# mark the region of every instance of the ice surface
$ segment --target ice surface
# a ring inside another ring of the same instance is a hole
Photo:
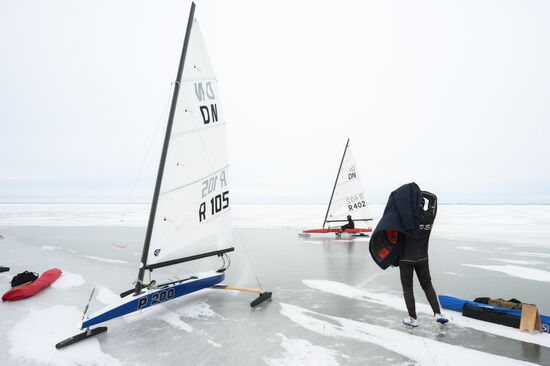
[[[495,242],[502,241],[519,245],[528,245],[550,249],[550,205],[450,205],[440,204],[437,218],[432,235],[458,240],[473,240],[477,242]],[[147,223],[149,204],[0,204],[0,225],[67,226],[102,226],[125,227],[143,227]],[[232,209],[234,226],[245,228],[314,228],[321,227],[326,210],[326,205],[316,204],[265,204],[251,205],[233,204]],[[380,218],[384,208],[383,204],[370,204],[374,219],[370,224],[373,228]]]
[[[461,360],[462,365],[476,357],[481,360],[470,364],[521,364],[521,360],[550,366],[550,346],[547,335],[522,333],[515,329],[461,317],[459,313],[445,311],[452,323],[442,330],[434,321],[419,285],[414,283],[421,326],[409,334],[400,322],[406,314],[397,269],[382,271],[373,263],[368,250],[368,238],[336,239],[332,234],[298,238],[300,228],[320,226],[326,207],[322,205],[233,205],[236,227],[233,232],[236,251],[231,255],[233,262],[226,275],[228,284],[257,287],[256,274],[263,286],[274,293],[273,299],[252,310],[249,306],[254,294],[212,290],[206,290],[107,323],[109,331],[105,334],[59,353],[52,344],[79,332],[77,326],[92,289],[97,288],[89,310],[93,312],[119,299],[119,293],[132,287],[136,277],[148,206],[130,205],[120,222],[121,205],[0,205],[1,263],[12,268],[9,274],[0,274],[0,291],[7,291],[11,276],[24,270],[43,271],[53,267],[59,267],[64,273],[56,284],[23,301],[0,304],[0,357],[2,365],[17,366],[52,364],[135,364],[146,365],[165,364],[230,365],[292,364],[361,365],[446,364],[450,358]],[[537,304],[543,314],[550,314],[550,295],[547,282],[514,276],[485,268],[499,264],[548,272],[550,261],[548,238],[550,212],[545,206],[449,206],[441,205],[430,245],[430,266],[437,293],[471,299],[480,296],[515,298]],[[218,258],[204,263],[190,263],[153,272],[156,281],[219,267]],[[23,329],[26,335],[31,329],[33,349],[23,348]],[[394,349],[391,337],[408,347]],[[375,204],[373,211],[378,218],[384,206]]]
[[[126,261],[114,259],[105,258],[94,256],[89,255],[85,255],[86,258],[102,262],[113,263],[129,263]]]
[[[304,284],[309,287],[329,293],[354,299],[375,303],[405,312],[406,308],[403,297],[386,293],[377,293],[361,289],[358,289],[345,284],[333,281],[319,280],[303,280]],[[516,329],[500,325],[476,320],[468,317],[464,317],[459,313],[443,309],[443,313],[447,315],[452,325],[474,329],[504,337],[537,344],[550,348],[550,334],[546,333],[533,335],[517,331]],[[431,319],[419,318],[420,326],[423,322],[430,321],[434,321],[433,317],[433,311],[429,305],[417,302],[416,307],[417,312],[430,315]]]
[[[9,352],[13,358],[32,362],[34,364],[47,364],[63,366],[82,365],[121,365],[120,361],[108,354],[104,353],[101,349],[98,339],[92,339],[60,351],[53,346],[69,334],[74,333],[74,321],[81,316],[81,311],[76,308],[62,305],[55,305],[39,309],[31,309],[8,332]]]
[[[129,205],[121,204],[0,204],[0,225],[62,226],[124,226],[139,227],[144,225],[147,221],[147,215],[149,208],[149,204],[133,204]]]
[[[484,265],[464,264],[462,265],[466,266],[483,269],[491,271],[495,271],[507,274],[509,276],[536,281],[546,282],[550,282],[550,272],[542,270],[527,267],[523,267],[514,265]]]
[[[120,296],[116,294],[112,291],[105,285],[96,285],[96,296],[95,298],[100,302],[105,305],[110,305],[116,303],[120,300]]]
[[[46,250],[50,250],[48,251],[54,250],[58,250],[62,248],[54,246],[43,245],[42,247],[41,245],[41,249]]]
[[[515,252],[514,254],[522,256],[534,257],[543,258],[550,258],[550,253],[531,252]]]
[[[271,358],[265,357],[264,360],[269,366],[340,366],[336,358],[340,356],[338,352],[324,347],[314,345],[309,341],[302,339],[289,338],[279,332],[277,335],[281,338],[281,345],[285,350],[284,354],[279,358]]]
[[[375,344],[386,349],[400,354],[423,365],[455,365],[459,366],[484,364],[491,365],[535,365],[532,363],[520,361],[448,344],[383,327],[367,323],[324,314],[286,303],[281,303],[281,313],[294,322],[311,331],[330,337],[348,339]]]
[[[432,235],[456,240],[482,242],[497,242],[501,241],[518,245],[530,245],[535,247],[550,248],[550,205],[450,205],[440,204]],[[124,227],[143,227],[147,223],[149,204],[0,204],[0,225],[67,226],[101,226]],[[248,205],[233,204],[232,209],[234,226],[245,228],[316,228],[321,227],[327,206],[318,204],[302,205],[293,204],[283,205],[270,204]],[[385,205],[371,204],[374,221],[369,224],[374,227],[381,216]]]
[[[512,259],[492,258],[487,258],[490,260],[496,261],[509,264],[513,264],[526,266],[530,266],[544,264],[546,263],[544,262],[532,260],[518,260]]]
[[[199,301],[201,302],[196,302],[188,304],[182,307],[181,311],[178,313],[182,316],[186,318],[196,319],[205,318],[209,318],[219,316],[217,313],[212,310],[209,304],[203,301]]]
[[[453,275],[457,276],[462,277],[465,275],[459,273],[447,271],[443,273]]]
[[[84,278],[79,274],[68,272],[63,270],[61,276],[54,282],[49,286],[59,289],[67,289],[73,287],[81,286],[85,284]]]

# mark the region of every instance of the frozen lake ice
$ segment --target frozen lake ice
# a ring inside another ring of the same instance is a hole
[[[130,288],[136,276],[148,205],[130,205],[123,216],[124,205],[0,205],[1,265],[11,266],[11,272],[0,274],[0,291],[7,291],[12,275],[25,270],[42,272],[55,266],[65,271],[56,283],[30,299],[0,305],[0,354],[3,365],[148,364],[213,365],[403,365],[514,364],[550,364],[550,335],[521,333],[515,329],[478,321],[450,312],[451,323],[443,328],[433,321],[419,286],[415,281],[420,327],[414,330],[404,329],[400,320],[406,315],[397,269],[379,270],[368,253],[368,238],[298,237],[299,228],[318,226],[324,214],[323,205],[237,205],[233,207],[235,251],[225,283],[257,287],[255,271],[263,286],[274,293],[273,300],[253,309],[248,306],[254,295],[216,290],[205,290],[125,318],[108,322],[109,331],[105,334],[62,351],[55,350],[54,343],[78,332],[77,325],[92,288],[97,287],[91,311],[115,300],[119,293]],[[434,285],[438,293],[470,299],[480,296],[514,298],[537,304],[542,313],[550,314],[550,295],[548,279],[550,272],[550,206],[451,206],[441,205],[430,245],[430,263]],[[218,266],[216,258],[153,272],[158,280]],[[373,205],[374,216],[379,217],[384,206]]]

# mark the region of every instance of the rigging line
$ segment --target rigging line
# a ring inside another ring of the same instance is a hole
[[[162,121],[166,119],[166,115],[170,101],[173,87],[175,83],[171,82],[169,87],[164,107],[162,110],[155,128],[148,145],[144,158],[143,158],[135,180],[132,187],[130,194],[120,215],[120,219],[116,226],[117,229],[120,229],[128,211],[128,207],[130,203],[134,196],[136,188],[138,183],[141,178],[145,164],[149,159],[153,144],[162,123]],[[114,241],[115,243],[119,241],[119,230],[115,230],[115,236]]]
[[[134,194],[137,184],[142,175],[145,164],[149,157],[155,139],[158,133],[160,126],[165,119],[169,104],[171,100],[172,90],[175,82],[170,83],[170,87],[167,98],[165,104],[158,121],[153,134],[148,145],[146,153],[139,169],[138,174],[132,188],[130,196],[127,201],[124,210],[125,212]]]
[[[255,277],[259,288],[263,290],[263,286],[262,286],[252,261],[251,260],[249,255],[245,243],[244,245],[244,241],[240,232],[240,228],[236,227],[235,228],[235,229],[238,235],[246,256],[249,263],[251,267],[253,273]]]
[[[145,164],[149,159],[153,144],[162,123],[166,119],[166,115],[171,98],[172,91],[174,86],[175,82],[171,82],[167,95],[166,101],[159,117],[157,124],[149,142],[144,158],[142,160],[138,173],[134,182],[129,196],[120,214],[120,219],[118,223],[115,227],[118,229],[121,227],[127,213],[128,207],[130,203],[134,196],[136,188],[138,183],[141,178]],[[118,242],[118,230],[116,230],[115,235],[114,241]]]
[[[168,98],[163,109],[160,116],[156,127],[150,141],[145,155],[143,159],[136,178],[133,185],[131,192],[122,211],[120,215],[121,219],[115,227],[116,229],[120,229],[122,226],[122,222],[127,212],[128,207],[134,195],[137,184],[142,175],[145,164],[149,157],[154,141],[159,129],[162,122],[165,117],[168,103],[170,102],[170,98]],[[99,267],[94,277],[96,281],[85,309],[83,316],[84,318],[89,308],[92,298],[98,285],[101,281],[105,274],[104,267],[107,263],[102,262]],[[116,243],[119,237],[119,230],[115,230],[114,237]],[[175,83],[171,83],[169,91],[169,97],[174,84]]]
[[[94,286],[91,293],[87,304],[84,311],[82,319],[83,321],[86,314],[89,309],[89,307],[95,293],[97,287],[103,282],[102,280],[104,277],[106,273],[105,274],[104,268],[107,263],[108,262],[105,262],[101,261],[101,263],[98,267],[97,271],[93,277],[95,280]]]
[[[89,306],[91,302],[96,289],[96,287],[94,286],[89,297],[89,299],[85,307],[83,312],[82,319],[80,320],[84,321],[86,315],[89,309]]]

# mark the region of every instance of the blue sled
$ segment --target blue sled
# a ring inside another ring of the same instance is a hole
[[[464,305],[467,304],[474,307],[491,309],[493,311],[499,312],[507,314],[521,318],[521,310],[512,310],[471,301],[444,295],[439,295],[439,299],[440,303],[443,308],[455,311],[462,313]],[[550,316],[540,315],[542,329],[544,333],[550,333]]]

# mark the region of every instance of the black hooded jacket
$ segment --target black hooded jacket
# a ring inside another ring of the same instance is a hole
[[[401,248],[405,244],[406,238],[419,239],[420,211],[419,209],[422,201],[421,191],[417,184],[413,182],[403,185],[391,193],[387,203],[382,217],[375,229],[371,237],[369,245],[369,249],[374,260],[382,269],[386,269],[389,265],[398,265]]]

